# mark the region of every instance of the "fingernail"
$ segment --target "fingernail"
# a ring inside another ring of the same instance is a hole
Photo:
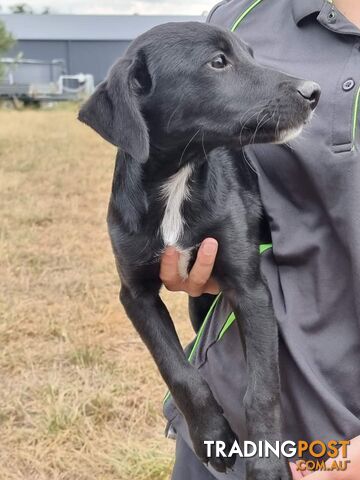
[[[213,256],[217,251],[217,242],[214,240],[206,240],[203,246],[203,251],[205,255],[209,256]]]
[[[165,250],[164,254],[169,257],[171,257],[175,255],[176,253],[176,249],[173,247],[167,247]]]

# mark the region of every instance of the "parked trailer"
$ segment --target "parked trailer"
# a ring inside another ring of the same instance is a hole
[[[28,104],[37,104],[53,102],[79,100],[91,94],[94,89],[94,80],[92,75],[88,74],[66,75],[64,60],[58,59],[49,62],[27,59],[5,58],[0,60],[4,71],[4,75],[0,81],[0,99],[7,101],[12,101],[16,105],[21,102]]]

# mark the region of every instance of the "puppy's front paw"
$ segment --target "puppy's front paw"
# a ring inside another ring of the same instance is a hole
[[[216,470],[223,473],[232,468],[236,459],[235,453],[231,458],[227,456],[236,440],[236,437],[226,419],[222,414],[217,413],[197,419],[196,425],[192,425],[190,428],[191,436],[195,451],[197,455],[204,463],[209,464]],[[224,454],[217,455],[218,452],[215,445],[224,446],[224,449],[221,449]],[[208,446],[204,441],[214,441],[215,443]]]
[[[281,458],[253,458],[247,460],[247,480],[292,480],[290,468],[286,460]]]

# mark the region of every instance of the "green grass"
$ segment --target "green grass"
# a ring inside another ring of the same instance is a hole
[[[114,162],[114,149],[76,120],[75,105],[64,105],[52,111],[0,111],[0,298],[0,480],[168,480],[173,458],[174,443],[164,438],[165,421],[162,416],[162,399],[166,390],[150,356],[118,303],[119,280],[116,273],[105,221]],[[178,330],[186,341],[192,336],[187,317],[185,296],[165,293],[164,297],[176,321]]]

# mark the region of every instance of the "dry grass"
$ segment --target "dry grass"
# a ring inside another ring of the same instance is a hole
[[[161,406],[165,388],[150,358],[117,301],[118,284],[107,234],[105,219],[112,174],[114,153],[113,148],[75,120],[76,114],[71,110],[0,112],[0,263],[0,480],[128,480],[163,480],[168,478],[173,456],[173,443],[163,438],[164,421],[161,414]],[[187,341],[191,334],[187,319],[184,296],[164,295],[177,321],[177,326]]]

